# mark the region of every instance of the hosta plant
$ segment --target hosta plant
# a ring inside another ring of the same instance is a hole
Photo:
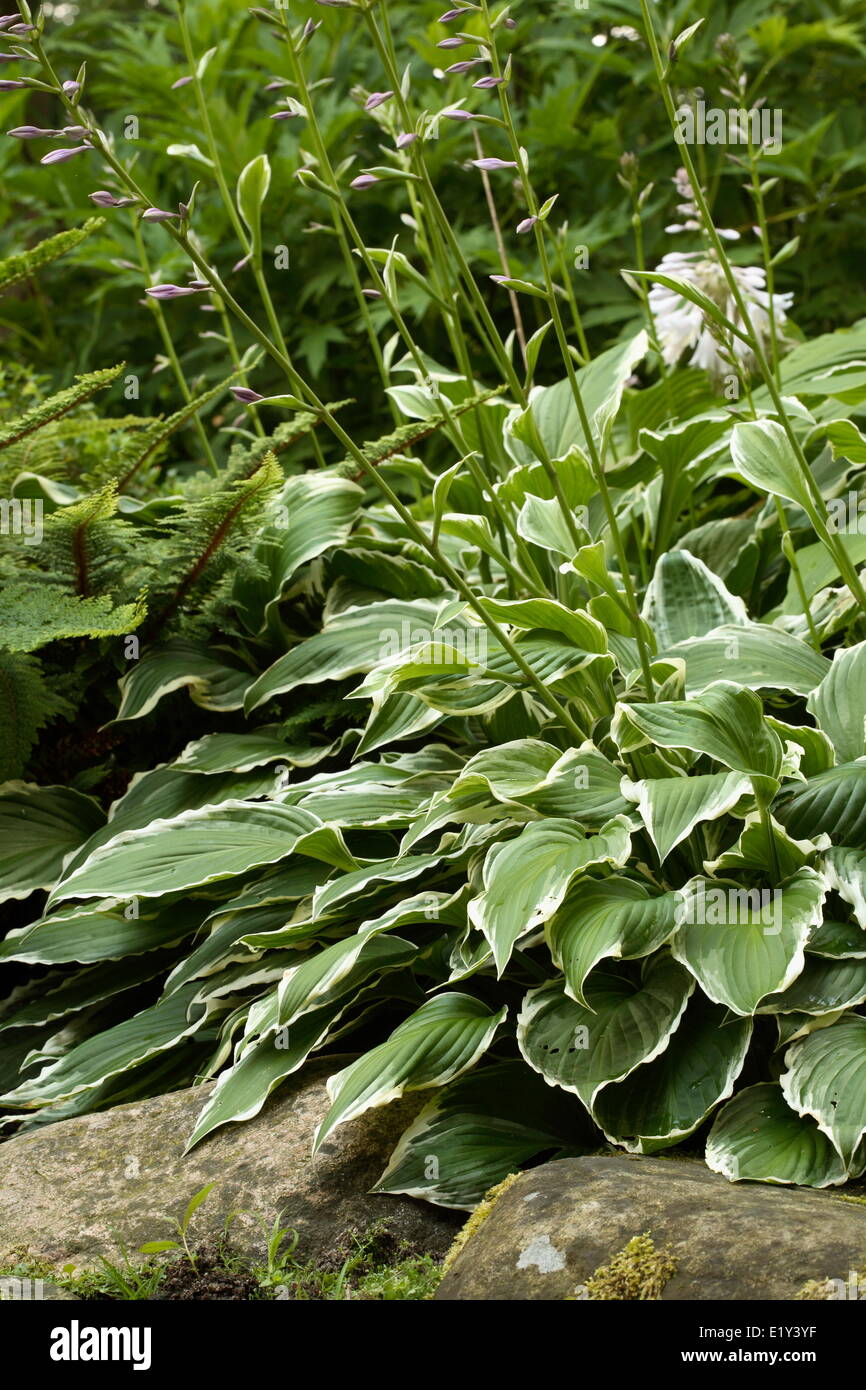
[[[225,327],[221,340],[237,372],[259,383],[236,386],[267,475],[242,564],[218,568],[218,606],[151,630],[121,680],[113,726],[135,731],[150,764],[108,808],[81,788],[19,780],[0,788],[0,893],[31,914],[0,945],[14,987],[2,1011],[5,1123],[29,1127],[205,1078],[215,1078],[188,1144],[256,1115],[272,1090],[315,1054],[352,1048],[359,1057],[333,1076],[316,1146],[370,1108],[420,1090],[428,1101],[397,1146],[378,1187],[465,1208],[508,1172],[541,1156],[615,1147],[646,1154],[689,1143],[731,1178],[832,1186],[866,1171],[866,594],[860,574],[866,324],[799,343],[774,272],[797,248],[771,245],[763,151],[748,147],[739,163],[761,251],[729,251],[713,217],[711,183],[684,145],[671,172],[688,234],[701,244],[647,271],[640,232],[645,197],[632,159],[621,166],[634,209],[635,266],[625,268],[633,311],[612,348],[590,355],[568,267],[561,277],[550,220],[557,190],[537,188],[514,119],[508,9],[473,4],[468,37],[488,67],[464,97],[496,111],[419,105],[397,58],[385,0],[337,4],[368,38],[388,86],[363,102],[390,142],[378,163],[348,179],[318,115],[323,99],[305,64],[317,27],[264,11],[291,89],[276,116],[305,123],[297,195],[325,201],[363,299],[359,271],[392,336],[363,319],[395,427],[350,433],[289,355],[264,266],[271,160],[259,151],[228,179],[214,139],[204,160],[256,286],[241,304],[193,192],[174,210],[154,201],[147,168],[101,128],[79,81],[62,83],[44,50],[42,18],[27,32],[34,72],[85,141],[42,158],[99,162],[98,205],[163,229],[183,283],[146,283],[157,304],[200,294],[245,336],[243,358]],[[446,122],[476,119],[496,152],[469,151],[478,176],[509,172],[532,257],[481,287],[433,184],[425,154]],[[352,202],[384,182],[406,191],[408,237],[369,246]],[[700,26],[657,37],[647,0],[639,0],[642,50],[675,127],[671,74]],[[148,580],[174,620],[209,585],[187,549]],[[315,423],[303,474],[268,458],[285,420]],[[491,292],[538,309],[533,333],[502,335]],[[178,30],[198,98],[209,58],[195,59],[182,2]],[[421,296],[436,334],[415,332],[404,313],[407,288]],[[227,495],[224,473],[200,498],[205,511]],[[745,77],[728,42],[720,54],[735,84]]]

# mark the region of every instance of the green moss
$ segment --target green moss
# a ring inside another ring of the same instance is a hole
[[[521,1173],[513,1173],[489,1190],[456,1237],[445,1257],[442,1268],[443,1274],[448,1270],[471,1238],[486,1220],[498,1200],[520,1177]]]
[[[631,1239],[623,1249],[613,1256],[609,1263],[596,1269],[586,1282],[587,1297],[591,1300],[659,1300],[666,1285],[677,1271],[678,1262],[668,1247],[657,1252],[649,1232]]]
[[[808,1280],[794,1296],[795,1300],[802,1301],[827,1301],[836,1299],[837,1283],[829,1276],[822,1280]],[[866,1264],[857,1273],[858,1284],[866,1289]],[[863,1202],[864,1199],[849,1199]]]

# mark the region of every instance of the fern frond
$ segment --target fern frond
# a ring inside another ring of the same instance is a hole
[[[38,658],[0,649],[0,782],[16,779],[23,775],[32,747],[36,743],[39,731],[52,719],[62,714],[69,715],[73,712],[71,705],[52,690]]]
[[[0,595],[0,645],[14,652],[31,652],[54,641],[76,637],[105,637],[126,635],[140,625],[147,613],[143,594],[133,602],[115,606],[110,594],[81,598],[57,590],[48,584],[29,581],[23,576],[4,587]]]
[[[65,230],[40,242],[34,247],[0,261],[0,293],[17,283],[31,277],[46,265],[73,250],[95,231],[106,223],[103,217],[94,217],[89,219],[80,227]]]
[[[441,416],[398,426],[393,432],[375,441],[365,443],[360,450],[368,463],[375,467],[392,456],[401,453],[442,428],[446,422]],[[458,404],[449,404],[449,414],[455,418],[467,413],[500,393],[500,388],[484,390]],[[353,458],[347,457],[337,467],[341,474],[355,481],[360,480],[364,475]]]
[[[4,422],[0,428],[0,451],[45,426],[85,402],[98,391],[110,386],[122,373],[125,363],[114,367],[95,371],[76,377],[73,385],[55,394],[12,421]]]
[[[137,437],[138,449],[118,483],[118,491],[124,491],[145,461],[180,428],[196,415],[201,409],[225,391],[244,369],[239,368],[228,376],[196,397],[166,419],[156,419],[148,423]]]
[[[277,496],[285,481],[283,472],[270,451],[251,477],[226,476],[217,488],[189,500],[183,510],[168,522],[168,544],[161,561],[162,573],[181,577],[175,580],[166,602],[154,619],[153,631],[158,631],[189,606],[206,584],[209,609],[222,600],[221,582],[224,577],[233,580],[233,565],[249,545],[265,519],[269,502]],[[160,576],[154,575],[154,587],[158,586]]]

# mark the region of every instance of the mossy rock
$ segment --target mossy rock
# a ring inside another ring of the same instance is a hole
[[[171,1221],[181,1217],[191,1197],[211,1181],[216,1185],[192,1218],[192,1241],[218,1239],[229,1219],[231,1245],[242,1255],[261,1260],[275,1219],[300,1233],[299,1256],[313,1261],[349,1228],[364,1231],[381,1219],[416,1249],[441,1257],[452,1242],[460,1216],[412,1199],[370,1193],[400,1136],[424,1101],[415,1095],[368,1113],[337,1130],[313,1158],[312,1136],[330,1106],[324,1082],[351,1059],[339,1055],[308,1065],[302,1078],[289,1078],[251,1121],[223,1126],[184,1157],[183,1149],[212,1086],[201,1086],[50,1125],[0,1144],[0,1258],[24,1246],[32,1259],[85,1269],[98,1267],[100,1255],[116,1264],[124,1246],[133,1256],[142,1243],[176,1237]]]
[[[435,1298],[442,1300],[628,1300],[632,1299],[748,1301],[795,1300],[808,1282],[847,1278],[850,1270],[860,1270],[866,1256],[866,1207],[828,1192],[744,1183],[734,1185],[696,1161],[675,1162],[632,1156],[594,1156],[551,1161],[508,1182],[458,1244]]]

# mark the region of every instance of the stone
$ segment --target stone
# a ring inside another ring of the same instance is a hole
[[[324,1081],[352,1060],[348,1055],[316,1060],[276,1090],[255,1119],[221,1127],[184,1157],[182,1150],[213,1083],[51,1124],[0,1144],[0,1259],[23,1246],[31,1258],[83,1269],[98,1267],[99,1255],[116,1264],[125,1248],[134,1258],[143,1243],[177,1237],[171,1222],[182,1217],[190,1198],[210,1181],[217,1184],[193,1216],[189,1237],[193,1244],[218,1238],[233,1212],[229,1233],[232,1246],[247,1257],[264,1260],[267,1239],[275,1219],[299,1233],[298,1257],[306,1261],[327,1253],[347,1230],[363,1231],[384,1218],[393,1232],[419,1249],[437,1256],[448,1248],[463,1218],[418,1200],[367,1192],[380,1176],[399,1137],[425,1101],[417,1094],[373,1111],[337,1129],[315,1157],[311,1156],[312,1138],[329,1105]]]
[[[435,1297],[441,1300],[583,1300],[605,1287],[629,1285],[622,1273],[632,1255],[645,1261],[648,1275],[662,1300],[793,1300],[809,1280],[849,1280],[849,1272],[866,1266],[866,1204],[828,1191],[731,1182],[694,1160],[607,1155],[555,1160],[522,1174],[514,1181],[502,1184],[487,1212],[452,1258]]]

